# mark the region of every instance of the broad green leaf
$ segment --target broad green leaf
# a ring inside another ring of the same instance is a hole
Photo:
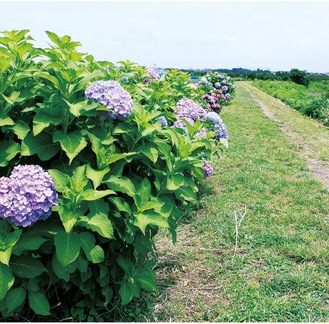
[[[124,193],[132,197],[134,197],[135,194],[136,196],[136,190],[134,185],[130,179],[126,177],[124,177],[110,176],[109,178],[104,181],[104,183],[106,183],[110,189]]]
[[[54,169],[49,169],[48,172],[51,176],[55,187],[57,192],[64,193],[68,191],[70,182],[69,180],[69,176],[62,172],[58,170]]]
[[[42,244],[48,240],[40,236],[36,236],[26,235],[23,234],[13,248],[13,249],[12,253],[17,256],[22,254],[24,250],[25,251],[31,250],[35,250],[39,249]]]
[[[26,136],[29,133],[30,129],[28,125],[28,124],[21,120],[18,120],[12,128],[13,131],[18,138],[18,139],[23,140]]]
[[[70,112],[76,117],[79,117],[86,106],[87,106],[88,102],[89,101],[85,100],[81,102],[75,103],[73,104],[68,101],[64,99],[63,99],[69,107]]]
[[[80,216],[78,213],[70,210],[64,206],[60,206],[59,210],[58,208],[58,213],[59,215],[63,225],[66,233],[70,233],[77,221]]]
[[[85,170],[86,172],[86,166],[84,165],[76,168],[73,172],[73,174],[71,178],[70,179],[70,187],[71,191],[76,192],[74,193],[80,194],[83,190],[88,184],[88,180],[86,177]]]
[[[52,260],[52,267],[55,273],[58,278],[62,279],[67,282],[70,280],[70,275],[68,271],[68,267],[64,267],[58,260],[58,259],[54,253]]]
[[[137,153],[133,152],[127,152],[129,153],[116,154],[112,154],[108,157],[106,158],[106,162],[108,165],[125,158],[133,155],[137,155]]]
[[[21,152],[21,149],[19,144],[15,142],[5,141],[1,141],[0,144],[1,149],[0,152],[0,167],[4,167],[8,165],[9,161],[11,161],[17,154]]]
[[[123,306],[128,304],[133,298],[133,290],[130,283],[128,282],[122,282],[119,290],[119,294],[122,300],[122,304]]]
[[[86,174],[87,178],[91,180],[93,183],[94,189],[95,189],[102,183],[104,176],[111,170],[107,167],[103,168],[105,169],[99,170],[95,170],[89,165],[87,165],[86,170]]]
[[[7,115],[4,111],[0,111],[0,127],[4,126],[8,126],[13,125],[15,124],[14,120],[8,116]]]
[[[2,251],[0,251],[0,261],[2,264],[9,265],[10,258],[12,253],[12,247],[10,247]]]
[[[102,248],[99,245],[95,245],[95,238],[91,233],[87,232],[81,232],[80,235],[81,245],[84,252],[88,260],[96,264],[96,263],[100,263],[104,261],[104,252]]]
[[[27,295],[26,291],[24,288],[18,287],[20,288],[15,288],[8,291],[6,298],[6,302],[7,310],[9,313],[13,311],[24,303]]]
[[[46,316],[51,314],[50,310],[50,306],[48,301],[45,295],[39,291],[35,292],[29,291],[28,295],[29,305],[32,310],[38,315],[41,315]]]
[[[53,141],[55,142],[59,142],[62,149],[65,152],[69,159],[69,163],[71,164],[72,160],[87,146],[87,142],[83,135],[79,132],[75,132],[69,133],[66,134],[60,131],[55,131],[53,135]]]
[[[46,161],[50,159],[56,155],[59,150],[59,148],[58,144],[52,142],[52,140],[51,136],[45,133],[43,133],[36,136],[31,135],[33,134],[28,134],[24,139],[22,143],[22,153],[20,153],[24,156],[30,156],[34,154],[37,154],[39,158],[43,161]]]
[[[191,202],[196,202],[198,199],[195,192],[189,187],[181,187],[175,192],[176,196],[182,198],[186,201]]]
[[[139,213],[135,215],[136,218],[134,222],[134,225],[140,228],[144,235],[147,225],[150,225],[148,224],[159,226],[164,228],[168,228],[169,226],[167,219],[160,214],[155,212],[147,212],[147,211],[143,213]]]
[[[140,206],[136,206],[139,208],[146,202],[150,199],[151,195],[151,186],[150,181],[146,178],[139,184],[137,193],[140,198]]]
[[[20,256],[16,256],[12,257],[10,264],[11,267],[14,274],[22,278],[32,279],[37,277],[42,273],[46,271],[47,271],[43,264],[37,259],[32,257],[22,255]]]
[[[142,287],[143,288],[149,291],[157,291],[158,289],[154,279],[148,276],[142,274],[134,277],[135,281],[139,283]]]
[[[139,147],[140,151],[146,156],[153,162],[155,163],[157,161],[158,157],[158,150],[152,147],[144,145],[144,146]]]
[[[97,214],[93,216],[89,218],[90,217],[85,217],[80,219],[79,224],[84,227],[91,230],[96,232],[102,236],[106,238],[114,238],[113,229],[112,223],[111,222],[106,215],[101,214]]]
[[[13,284],[15,279],[9,266],[5,265],[0,263],[0,301],[5,297],[8,291],[11,287]]]
[[[184,185],[185,177],[181,174],[175,174],[171,176],[168,176],[167,181],[167,183],[166,188],[169,190],[176,190],[183,186]]]
[[[46,128],[51,125],[58,125],[62,123],[62,117],[57,117],[52,114],[49,114],[43,111],[38,111],[33,120],[33,135],[35,136],[39,134]]]
[[[141,208],[139,208],[139,212],[142,212],[146,210],[155,209],[153,210],[161,208],[163,205],[163,203],[157,200],[151,200],[149,201],[148,201],[141,206]]]
[[[119,197],[109,197],[109,201],[114,204],[118,211],[123,212],[128,212],[126,213],[130,214],[132,213],[131,209],[129,205],[123,198]]]
[[[55,245],[56,249],[56,255],[59,261],[63,266],[67,266],[75,260],[78,256],[80,252],[81,245],[80,240],[80,238],[78,234],[73,232],[67,233],[65,231],[61,231],[56,234],[54,238]]]
[[[100,191],[91,189],[86,189],[88,190],[83,191],[81,195],[81,198],[86,201],[90,201],[97,200],[106,196],[115,194],[117,193],[112,190],[104,190]]]
[[[2,230],[3,232],[1,241],[2,248],[0,252],[0,262],[6,265],[9,265],[9,263],[11,256],[13,248],[17,243],[21,237],[22,231],[21,229],[17,229],[13,232],[9,232],[10,228],[5,227],[7,226],[3,226]]]

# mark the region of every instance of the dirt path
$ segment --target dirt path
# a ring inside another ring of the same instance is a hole
[[[258,94],[260,93],[264,96],[268,96],[274,102],[276,106],[282,106],[282,109],[287,109],[287,106],[281,101],[266,94],[262,91],[244,82],[240,82],[239,86],[243,87],[258,104],[266,116],[274,120],[278,126],[299,149],[302,156],[306,158],[308,165],[308,167],[311,171],[313,176],[322,183],[329,192],[329,165],[323,161],[315,157],[319,155],[314,148],[307,144],[303,141],[298,133],[294,131],[292,125],[284,121],[280,117],[269,104],[265,104],[260,98]],[[328,132],[328,139],[325,145],[329,145],[329,129]]]

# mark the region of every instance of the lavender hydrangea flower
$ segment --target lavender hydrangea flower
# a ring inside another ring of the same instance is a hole
[[[204,120],[206,121],[210,121],[214,124],[218,123],[222,123],[222,120],[220,116],[215,112],[209,112],[204,116]]]
[[[226,125],[222,123],[216,123],[214,126],[214,130],[216,133],[216,139],[218,140],[222,138],[228,141],[229,137]]]
[[[202,128],[201,130],[195,133],[195,136],[203,137],[207,138],[208,137],[207,132],[205,128]]]
[[[131,95],[126,90],[122,88],[119,82],[111,80],[107,81],[100,80],[95,82],[90,86],[86,89],[85,94],[86,98],[100,103],[109,109],[109,112],[104,114],[104,119],[110,117],[114,119],[118,118],[123,119],[130,115],[132,110],[133,102]]]
[[[226,95],[225,93],[226,100],[228,100],[232,98],[230,94],[228,92]]]
[[[214,170],[212,165],[203,158],[203,162],[204,174],[204,179],[208,179],[213,173]]]
[[[207,112],[203,109],[201,105],[196,104],[192,99],[185,98],[178,100],[177,106],[178,110],[174,113],[179,117],[185,119],[189,118],[195,121],[205,116]]]
[[[218,89],[221,87],[220,83],[218,82],[217,81],[214,85],[215,88]]]
[[[223,86],[222,89],[223,93],[224,92],[228,91],[228,87],[227,86]]]
[[[52,212],[51,207],[59,204],[58,196],[53,183],[51,176],[38,165],[19,165],[14,168],[9,178],[5,177],[0,177],[0,217],[19,227],[25,227],[33,225],[36,221],[48,219]]]
[[[160,80],[161,77],[160,76],[157,72],[150,68],[147,68],[147,73],[143,75],[143,77],[147,77],[157,81]],[[150,83],[152,81],[150,80],[145,80],[142,82],[146,83]]]

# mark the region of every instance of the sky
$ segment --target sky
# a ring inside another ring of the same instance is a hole
[[[0,31],[28,29],[36,47],[48,47],[49,40],[45,32],[47,30],[55,33],[59,36],[69,35],[73,40],[81,43],[80,51],[93,55],[96,60],[103,60],[115,63],[128,60],[147,67],[196,69],[208,68],[213,69],[227,68],[268,69],[272,71],[290,71],[293,67],[310,72],[329,73],[329,1],[183,1],[14,1],[0,1]]]

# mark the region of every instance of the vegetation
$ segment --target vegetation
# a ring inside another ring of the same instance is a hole
[[[300,156],[300,145],[289,141],[274,121],[266,117],[244,88],[237,82],[237,94],[230,107],[222,112],[232,136],[229,149],[224,158],[218,161],[217,172],[204,186],[199,210],[191,216],[191,223],[183,224],[178,228],[180,239],[173,248],[166,235],[157,238],[158,253],[160,257],[157,272],[161,294],[155,298],[155,305],[152,319],[161,321],[232,322],[327,322],[329,318],[328,304],[329,286],[328,266],[329,262],[327,247],[329,238],[327,190],[310,175],[305,159]],[[320,156],[328,161],[329,151],[327,130],[320,127],[319,123],[299,114],[295,110],[284,107],[268,96],[255,88],[255,92],[280,121],[279,125],[289,125],[301,141],[314,149],[314,157]]]
[[[254,85],[267,93],[281,100],[291,107],[299,111],[303,114],[322,121],[324,125],[329,126],[329,81],[313,81],[307,86],[290,81],[272,81],[254,80],[253,85]]]

